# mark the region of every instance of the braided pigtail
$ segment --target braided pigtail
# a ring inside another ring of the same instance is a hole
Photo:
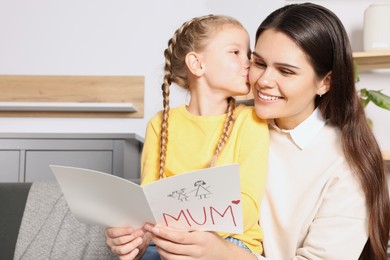
[[[234,123],[234,119],[233,115],[236,105],[235,99],[231,96],[228,100],[227,116],[224,125],[223,131],[219,140],[217,144],[215,152],[210,163],[210,167],[211,167],[215,166],[217,159],[224,147],[227,142],[231,132]]]
[[[163,103],[163,108],[161,128],[160,145],[160,158],[159,177],[161,180],[164,176],[164,169],[166,158],[167,151],[168,135],[168,122],[170,106],[169,105],[169,96],[170,92],[169,88],[171,84],[170,67],[170,63],[168,58],[166,58],[170,56],[169,47],[165,52],[166,61],[164,81],[162,85]]]
[[[184,89],[187,84],[185,74],[181,73],[181,71],[177,69],[179,64],[178,59],[181,56],[180,47],[179,45],[179,50],[176,50],[176,46],[178,41],[182,34],[195,19],[193,19],[183,24],[180,28],[176,30],[172,38],[168,42],[168,48],[164,51],[165,61],[165,66],[164,68],[165,74],[162,86],[163,104],[162,121],[161,125],[160,148],[160,154],[159,177],[160,179],[164,178],[164,169],[166,160],[168,139],[168,124],[170,105],[169,99],[170,89],[170,85],[174,82],[184,87]]]

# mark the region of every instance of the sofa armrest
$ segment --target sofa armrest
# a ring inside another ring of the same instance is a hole
[[[20,226],[23,215],[28,194],[31,187],[32,183],[0,183],[0,241],[2,241],[0,244],[0,259],[13,259],[14,255],[15,248]]]

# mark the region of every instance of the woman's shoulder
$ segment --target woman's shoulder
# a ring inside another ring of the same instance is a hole
[[[332,147],[333,148],[337,148],[338,152],[342,152],[341,134],[341,130],[339,128],[332,125],[327,122],[321,130],[319,134],[321,134],[320,135],[318,139],[321,139],[317,141],[322,141],[324,146],[328,145]]]
[[[340,129],[327,123],[320,132],[318,137],[316,138],[315,142],[311,148],[314,154],[315,149],[321,146],[321,151],[317,151],[318,154],[322,154],[324,161],[333,161],[332,165],[333,171],[336,175],[354,175],[352,170],[345,156],[342,143],[341,133]]]

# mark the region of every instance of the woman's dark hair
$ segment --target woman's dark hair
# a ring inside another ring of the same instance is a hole
[[[319,78],[324,77],[331,71],[331,85],[329,90],[325,95],[316,97],[316,105],[320,110],[323,116],[333,125],[340,129],[344,154],[350,166],[359,180],[365,195],[369,221],[368,222],[369,239],[365,246],[360,259],[381,260],[387,259],[387,249],[390,226],[390,203],[383,158],[376,140],[367,122],[362,104],[357,94],[354,79],[354,67],[351,47],[349,41],[348,36],[342,23],[334,13],[322,6],[310,3],[287,5],[271,13],[262,23],[256,33],[256,42],[263,31],[270,29],[283,33],[295,42],[304,52]]]

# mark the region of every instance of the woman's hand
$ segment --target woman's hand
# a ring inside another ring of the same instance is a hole
[[[129,227],[112,227],[110,228],[106,228],[105,233],[107,246],[111,252],[117,255],[120,260],[125,260],[140,259],[145,252],[149,244],[150,240],[149,235],[141,229],[134,230],[133,228]]]
[[[151,240],[156,244],[156,248],[162,259],[167,259],[171,260],[180,259],[189,259],[214,259],[256,259],[255,256],[241,248],[223,239],[216,234],[212,232],[196,231],[190,232],[159,226],[147,225],[143,228],[151,233]]]

